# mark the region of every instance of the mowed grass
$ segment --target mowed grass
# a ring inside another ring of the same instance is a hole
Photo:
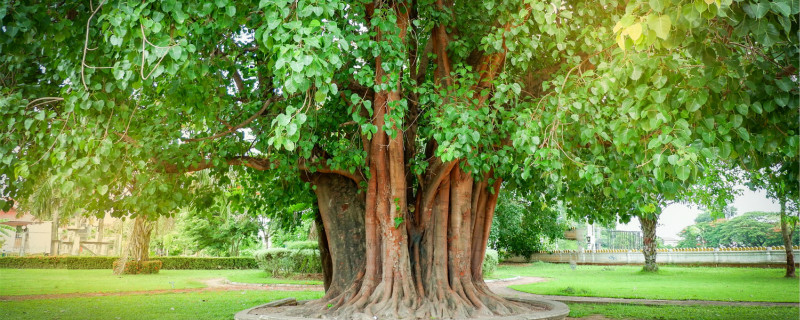
[[[251,291],[223,291],[117,296],[16,301],[0,301],[0,319],[59,319],[63,320],[96,319],[133,319],[137,320],[150,319],[162,319],[166,320],[189,319],[213,320],[220,319],[231,320],[236,312],[274,300],[289,297],[293,297],[299,300],[320,299],[324,293],[317,291]]]
[[[517,276],[547,277],[549,281],[531,284],[510,286],[514,289],[535,294],[630,298],[688,300],[795,302],[800,301],[800,284],[797,279],[783,278],[784,269],[690,267],[662,266],[657,273],[643,273],[640,266],[600,266],[580,265],[573,268],[567,264],[534,263],[532,264],[502,264],[492,276],[494,278],[507,278]]]
[[[146,275],[114,275],[111,270],[76,270],[54,269],[0,269],[0,295],[26,295],[99,292],[113,292],[197,288],[207,287],[202,281],[217,278],[226,278],[233,282],[256,283],[313,284],[322,283],[318,281],[266,278],[266,273],[260,270],[161,270],[158,274]]]
[[[800,310],[796,307],[741,307],[719,306],[653,306],[610,304],[582,304],[575,303],[569,304],[570,312],[569,316],[575,318],[585,317],[590,315],[599,314],[611,319],[652,319],[675,320],[698,320],[725,319],[748,320],[783,320],[798,319]]]

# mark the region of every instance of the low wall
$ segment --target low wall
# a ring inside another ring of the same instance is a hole
[[[735,248],[729,249],[707,248],[682,250],[660,249],[657,254],[657,263],[666,264],[713,265],[774,266],[778,267],[786,263],[786,254],[783,248]],[[641,251],[625,250],[590,250],[586,251],[558,251],[551,253],[536,253],[529,260],[533,262],[538,261],[556,263],[596,264],[607,265],[644,264],[644,256]],[[526,259],[519,257],[504,260],[510,262],[525,262]],[[792,250],[796,257],[800,257],[800,249],[796,247]]]

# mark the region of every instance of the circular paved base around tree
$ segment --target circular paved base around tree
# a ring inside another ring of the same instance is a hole
[[[532,310],[528,313],[506,316],[487,317],[473,318],[473,320],[558,320],[565,319],[569,312],[569,307],[565,304],[560,302],[534,298],[529,298],[509,297],[508,300],[524,303],[530,305]],[[238,312],[235,316],[234,320],[297,320],[320,319],[318,318],[297,317],[287,316],[286,312],[293,308],[302,308],[305,301],[295,301],[292,299],[282,299],[284,300],[275,301]]]

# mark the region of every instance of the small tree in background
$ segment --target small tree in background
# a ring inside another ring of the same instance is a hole
[[[547,249],[549,244],[558,239],[563,238],[567,225],[562,210],[557,206],[548,206],[537,199],[529,199],[540,195],[530,192],[525,192],[520,189],[501,189],[495,216],[493,220],[488,245],[497,250],[505,257],[512,256],[518,256],[528,258],[534,253]]]

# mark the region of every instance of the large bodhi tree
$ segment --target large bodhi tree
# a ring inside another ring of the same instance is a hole
[[[504,181],[525,184],[569,209],[615,218],[621,208],[646,205],[645,194],[677,193],[697,179],[712,161],[726,161],[756,151],[797,159],[797,106],[797,6],[790,1],[762,2],[702,1],[443,1],[217,1],[209,2],[102,0],[76,3],[50,1],[9,3],[0,8],[0,129],[0,191],[5,199],[29,195],[35,177],[46,173],[61,178],[62,191],[82,200],[90,212],[112,211],[114,215],[165,215],[186,204],[193,171],[239,170],[253,199],[263,199],[266,176],[303,179],[315,191],[324,231],[323,252],[328,252],[325,297],[306,311],[348,317],[453,318],[520,313],[523,307],[490,293],[481,276],[481,264],[500,187]],[[600,209],[581,199],[616,199],[620,205]]]

